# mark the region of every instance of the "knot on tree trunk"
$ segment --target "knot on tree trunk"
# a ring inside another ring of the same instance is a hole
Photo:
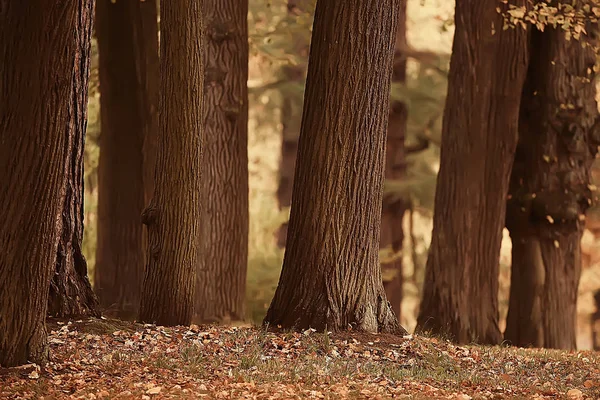
[[[141,219],[143,224],[147,226],[150,226],[155,224],[157,219],[158,213],[157,209],[154,206],[150,205],[142,212]]]

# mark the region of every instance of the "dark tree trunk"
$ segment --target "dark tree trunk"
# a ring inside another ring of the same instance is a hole
[[[545,33],[534,29],[531,39],[530,66],[522,96],[519,129],[519,140],[512,173],[506,220],[512,241],[512,273],[510,299],[505,339],[515,345],[567,349],[576,349],[576,308],[581,267],[581,254],[580,241],[584,228],[586,211],[592,200],[590,188],[590,169],[600,143],[600,121],[595,97],[596,93],[594,66],[597,58],[591,46],[583,47],[579,41],[566,39],[563,29],[546,28]]]
[[[396,315],[400,320],[403,291],[403,269],[402,250],[404,237],[403,224],[403,218],[408,206],[406,200],[389,197],[384,197],[382,213],[380,248],[391,248],[393,255],[393,262],[382,262],[381,268],[395,271],[394,278],[385,285],[386,293]],[[404,149],[404,145],[408,113],[406,104],[397,100],[391,102],[388,125],[385,170],[385,178],[397,180],[405,177],[406,167]],[[407,0],[401,0],[399,18],[396,36],[392,81],[402,83],[406,81],[406,56],[404,51],[407,45],[406,36],[406,14]]]
[[[502,17],[496,10],[497,3],[475,0],[457,0],[455,18],[456,29],[450,67],[448,93],[444,115],[442,140],[441,163],[436,189],[433,233],[426,270],[421,308],[418,320],[418,329],[444,334],[460,343],[473,342],[495,344],[502,340],[498,325],[498,290],[499,254],[505,215],[505,203],[513,157],[517,141],[517,128],[520,95],[527,68],[527,31],[521,28],[504,31]],[[515,0],[514,5],[525,6],[525,0]]]
[[[202,157],[204,143],[202,125],[202,109],[204,45],[201,6],[199,1],[161,1],[160,6],[161,25],[160,48],[160,104],[158,146],[154,195],[150,204],[143,214],[142,219],[148,230],[148,252],[140,311],[140,317],[142,321],[164,325],[189,325],[193,316],[196,270],[201,260],[201,182]]]
[[[395,32],[398,19],[399,0],[339,0],[335,1],[318,1],[316,9],[303,115],[286,252],[279,284],[264,323],[274,327],[339,331],[351,328],[361,331],[399,333],[404,331],[399,325],[384,292],[378,258],[386,133],[389,109],[389,97]]]
[[[279,178],[277,194],[280,211],[291,205],[294,173],[297,155],[302,108],[303,93],[284,93],[281,112],[282,134],[282,148],[279,169]],[[288,0],[287,8],[290,18],[313,12],[314,0]],[[287,82],[300,82],[305,80],[307,63],[302,62],[295,65],[288,65],[284,67],[282,72]],[[293,34],[293,50],[296,56],[303,60],[308,60],[309,44],[309,34]],[[277,230],[277,243],[280,248],[285,247],[287,233],[288,221]]]
[[[75,33],[77,50],[72,60],[73,65],[72,80],[73,89],[70,108],[68,128],[73,131],[72,138],[71,155],[67,171],[66,196],[62,213],[62,231],[59,245],[55,272],[51,282],[48,301],[48,313],[53,316],[64,317],[99,316],[97,299],[91,287],[87,274],[87,263],[82,251],[84,208],[84,181],[83,160],[87,122],[88,85],[90,70],[90,55],[94,2],[89,0],[80,8]]]
[[[206,62],[204,108],[205,144],[203,166],[203,182],[202,253],[201,263],[198,269],[195,303],[196,318],[203,322],[244,320],[246,275],[248,259],[249,206],[248,201],[248,94],[247,86],[248,74],[248,0],[211,0],[203,2],[203,14],[206,27],[206,39],[205,58]]]
[[[101,121],[98,205],[98,238],[94,276],[95,288],[105,313],[123,318],[135,318],[138,312],[144,271],[146,238],[140,216],[150,197],[150,192],[154,184],[153,177],[148,175],[154,171],[154,151],[158,125],[158,91],[159,77],[157,7],[155,0],[137,1],[124,1],[98,0],[96,10],[96,28],[99,51],[99,72],[101,99]]]
[[[72,198],[79,194],[72,188],[77,172],[73,170],[78,154],[72,149],[78,147],[85,124],[81,88],[75,84],[85,74],[80,44],[82,24],[93,5],[93,1],[85,0],[47,4],[41,1],[18,2],[0,0],[0,94],[0,168],[0,180],[4,189],[0,193],[0,283],[0,366],[13,366],[29,362],[45,363],[48,356],[45,322],[50,284],[57,262],[59,243],[64,247],[67,227],[62,228],[64,222],[72,223],[73,219],[65,218],[65,211],[70,212],[75,209]]]

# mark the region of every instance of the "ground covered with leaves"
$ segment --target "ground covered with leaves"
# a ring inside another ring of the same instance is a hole
[[[444,398],[467,399],[539,398],[600,399],[600,354],[589,352],[565,352],[542,350],[527,350],[503,347],[456,346],[444,340],[415,336],[398,337],[387,335],[320,334],[310,330],[300,333],[277,334],[254,328],[205,326],[167,328],[102,319],[71,322],[49,321],[52,361],[44,367],[30,364],[23,367],[0,370],[0,398],[149,399],[169,398],[244,399],[321,399],[404,398],[427,399]]]

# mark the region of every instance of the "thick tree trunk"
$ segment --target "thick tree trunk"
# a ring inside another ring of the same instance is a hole
[[[140,216],[150,198],[150,192],[154,184],[153,177],[147,176],[154,171],[154,151],[158,125],[158,94],[159,76],[157,7],[155,0],[139,1],[124,1],[98,0],[96,10],[96,28],[99,50],[99,73],[101,97],[101,121],[98,205],[98,238],[94,276],[95,288],[105,313],[123,318],[135,318],[138,312],[144,271],[146,238]]]
[[[62,232],[59,244],[55,272],[50,286],[48,302],[48,315],[62,317],[99,316],[98,302],[87,276],[87,263],[82,251],[84,207],[84,181],[83,160],[87,122],[88,85],[90,70],[90,55],[94,2],[90,1],[85,3],[80,9],[75,34],[77,50],[72,60],[73,66],[72,80],[73,90],[70,109],[68,128],[73,131],[72,136],[71,157],[67,172],[66,196],[62,214]]]
[[[196,318],[201,322],[244,320],[246,275],[248,259],[249,206],[248,201],[248,94],[247,86],[248,74],[248,0],[213,0],[202,3],[207,33],[205,53],[206,67],[205,78],[204,115],[206,144],[203,162],[203,211],[202,258],[198,270],[195,303]]]
[[[14,366],[30,361],[42,363],[47,360],[48,354],[45,324],[49,287],[57,262],[59,243],[64,240],[63,223],[73,221],[64,217],[64,210],[72,211],[72,200],[67,198],[77,171],[72,170],[78,153],[72,151],[80,137],[76,137],[85,115],[80,107],[82,92],[74,83],[83,74],[80,43],[75,38],[74,32],[81,33],[82,21],[93,5],[93,1],[85,0],[47,4],[41,1],[17,2],[2,0],[0,6],[0,102],[0,176],[3,188],[0,193],[0,283],[0,366]]]
[[[274,327],[305,329],[311,327],[321,331],[353,329],[371,332],[403,332],[387,300],[383,287],[378,257],[382,198],[386,131],[389,109],[389,96],[395,31],[398,19],[399,0],[340,0],[317,2],[303,115],[286,252],[279,284],[264,323]]]
[[[302,109],[302,103],[303,93],[287,93],[283,96],[281,113],[282,133],[282,148],[279,169],[279,179],[277,193],[279,207],[280,211],[291,205],[294,174],[296,164]],[[287,7],[290,18],[314,12],[314,0],[288,0]],[[282,72],[287,82],[300,82],[305,80],[307,63],[302,62],[297,64],[285,66]],[[293,50],[297,56],[303,60],[308,60],[309,44],[309,35],[308,30],[306,33],[293,35]],[[288,227],[288,221],[277,230],[277,243],[280,248],[285,247]]]
[[[388,198],[384,197],[382,213],[380,248],[391,248],[393,255],[393,262],[382,262],[381,268],[395,271],[394,278],[385,285],[387,295],[396,316],[400,319],[403,293],[403,267],[402,252],[404,236],[403,225],[403,218],[408,206],[404,199]],[[407,105],[400,101],[392,101],[390,109],[387,138],[385,169],[385,178],[397,180],[405,177],[406,167],[404,149],[404,145],[408,113]],[[406,81],[406,56],[403,52],[407,45],[406,32],[406,14],[407,0],[401,0],[399,18],[396,36],[393,73],[391,81],[401,83]]]
[[[433,233],[426,270],[421,309],[418,319],[418,329],[447,335],[459,343],[473,342],[495,344],[502,340],[498,326],[498,290],[499,256],[505,212],[505,203],[513,157],[517,141],[517,127],[520,95],[527,68],[527,31],[521,28],[504,31],[502,17],[496,10],[497,3],[475,0],[458,0],[456,4],[455,21],[456,27],[450,69],[448,93],[444,115],[440,169],[436,189]],[[525,0],[514,0],[514,5],[525,6]]]
[[[512,273],[510,299],[505,339],[514,345],[569,349],[576,349],[576,308],[581,267],[581,254],[580,241],[584,229],[585,213],[592,200],[590,186],[590,169],[600,143],[600,120],[595,98],[596,92],[594,67],[596,59],[592,46],[582,47],[580,41],[566,40],[563,29],[546,28],[544,32],[534,30],[532,34],[529,72],[522,95],[519,130],[519,140],[511,178],[510,195],[507,204],[506,226],[510,231],[512,242]]]
[[[141,218],[148,229],[148,259],[142,291],[140,317],[142,321],[164,325],[189,325],[193,314],[196,270],[201,260],[201,200],[202,192],[201,175],[204,140],[202,126],[203,122],[202,97],[204,82],[203,72],[204,48],[202,17],[200,1],[180,1],[160,2],[161,27],[160,46],[160,104],[158,145],[154,197]]]

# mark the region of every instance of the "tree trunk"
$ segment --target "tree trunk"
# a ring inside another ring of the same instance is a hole
[[[594,65],[597,60],[592,46],[582,47],[579,41],[566,39],[563,29],[546,28],[544,32],[533,30],[531,41],[530,66],[522,96],[519,126],[519,140],[512,173],[506,220],[512,241],[512,272],[510,298],[505,339],[515,345],[567,349],[576,349],[576,326],[578,287],[581,269],[581,254],[580,241],[584,229],[585,213],[592,201],[590,186],[590,169],[600,143],[600,120],[597,108]]]
[[[456,28],[450,67],[448,93],[444,114],[440,168],[437,181],[432,241],[427,262],[422,300],[417,329],[447,335],[458,343],[473,342],[495,344],[502,340],[498,326],[498,290],[499,256],[505,212],[505,203],[513,157],[517,141],[517,126],[520,95],[527,69],[527,31],[522,28],[503,30],[502,16],[496,11],[497,4],[475,0],[457,0],[455,18]],[[525,0],[514,0],[513,5],[524,6]]]
[[[282,130],[282,148],[279,169],[279,179],[277,193],[277,198],[280,210],[291,206],[294,174],[297,156],[302,108],[303,93],[294,93],[285,93],[282,102],[281,116]],[[282,70],[286,82],[299,82],[305,80],[307,62],[303,62],[293,65],[286,65]],[[314,0],[288,0],[287,5],[289,16],[293,17],[314,11]],[[307,29],[306,34],[297,34],[292,36],[294,53],[303,60],[308,60],[309,44],[309,34]],[[285,247],[288,227],[287,221],[277,230],[277,245],[281,248]]]
[[[201,170],[204,141],[202,127],[202,97],[204,82],[202,17],[200,1],[180,1],[160,2],[161,27],[160,44],[160,104],[158,146],[154,196],[150,204],[143,214],[142,219],[148,230],[148,259],[142,291],[140,315],[142,321],[164,325],[189,325],[193,314],[196,270],[201,258]]]
[[[50,286],[48,302],[48,313],[53,316],[64,317],[99,316],[98,301],[93,291],[87,275],[87,263],[82,251],[84,208],[84,165],[83,160],[87,122],[88,85],[90,70],[90,54],[94,4],[92,0],[80,8],[76,28],[76,53],[72,60],[73,70],[72,77],[73,93],[71,100],[68,128],[73,131],[72,138],[71,155],[67,172],[66,196],[62,213],[62,232],[59,244],[55,271]]]
[[[154,185],[153,178],[147,175],[154,170],[154,151],[158,125],[158,87],[159,77],[157,7],[155,0],[139,1],[123,1],[99,0],[96,9],[96,28],[99,50],[99,72],[101,96],[101,128],[100,143],[98,209],[98,237],[94,280],[96,290],[105,313],[123,318],[135,318],[138,312],[145,264],[145,253],[146,239],[140,216],[151,197],[149,193]]]
[[[63,229],[63,222],[71,223],[74,219],[65,218],[65,211],[74,213],[73,198],[79,194],[72,186],[78,172],[73,170],[78,154],[73,148],[79,146],[85,123],[85,114],[81,108],[83,93],[80,86],[76,85],[85,73],[86,58],[80,53],[82,36],[75,36],[74,31],[81,34],[82,24],[93,5],[93,0],[85,0],[47,4],[41,1],[17,2],[1,0],[0,7],[0,105],[0,177],[4,190],[0,191],[0,269],[0,333],[0,365],[6,367],[32,362],[44,363],[48,357],[45,318],[48,307],[48,292],[59,254],[59,243],[64,247],[67,228]]]
[[[197,321],[206,322],[244,320],[246,275],[248,260],[249,207],[248,200],[248,94],[247,86],[248,74],[248,0],[213,0],[202,3],[207,33],[205,55],[207,62],[205,74],[204,121],[206,144],[204,151],[203,177],[202,258],[197,273],[195,310]]]
[[[389,109],[389,97],[395,32],[398,19],[399,0],[339,0],[335,1],[318,1],[316,9],[303,115],[286,252],[279,284],[264,323],[274,327],[339,331],[349,329],[372,332],[403,332],[387,300],[383,287],[378,257],[380,230],[386,132]]]
[[[402,252],[404,236],[403,225],[403,217],[408,208],[407,203],[404,199],[388,198],[384,197],[382,213],[380,249],[390,247],[393,254],[393,262],[382,262],[381,268],[395,271],[394,278],[385,285],[387,295],[396,316],[400,319],[403,293],[403,267]],[[408,114],[408,109],[404,103],[396,100],[391,102],[388,126],[385,168],[385,178],[397,180],[404,178],[406,169],[404,145]],[[406,81],[406,56],[403,52],[407,45],[406,34],[406,14],[407,0],[401,0],[399,18],[396,34],[394,61],[392,76],[392,81],[402,83]]]

